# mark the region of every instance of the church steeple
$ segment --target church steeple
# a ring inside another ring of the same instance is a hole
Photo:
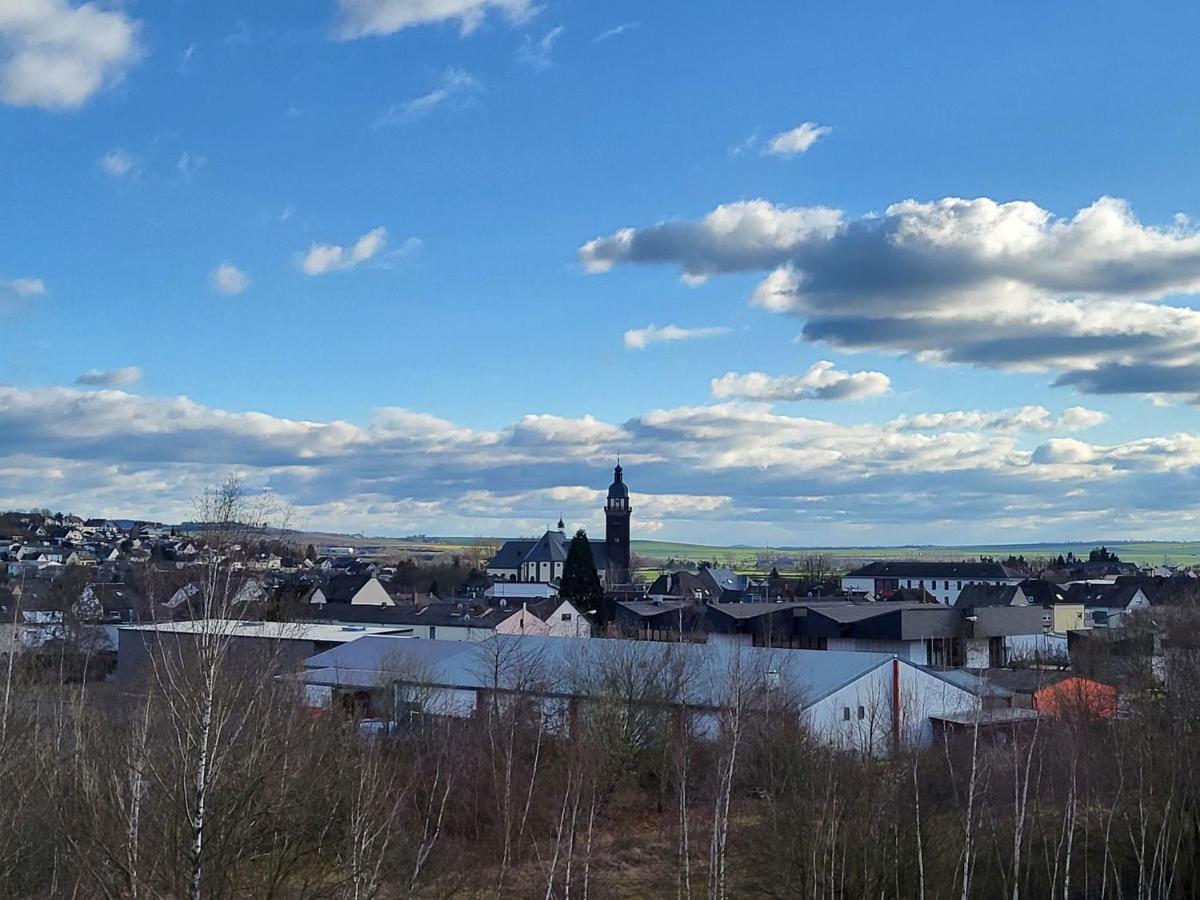
[[[605,508],[606,526],[605,544],[607,561],[606,580],[609,585],[629,583],[631,562],[630,543],[630,531],[631,509],[629,499],[629,490],[623,479],[623,470],[618,457],[614,472],[614,479],[608,490]]]

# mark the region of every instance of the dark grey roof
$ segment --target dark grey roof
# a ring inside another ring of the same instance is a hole
[[[1090,607],[1113,609],[1126,609],[1140,588],[1137,584],[1088,585],[1084,584],[1075,584],[1070,586],[1067,596],[1069,602],[1081,602]]]
[[[607,495],[609,499],[623,499],[628,500],[629,496],[629,492],[628,488],[623,481],[623,470],[619,462],[614,469],[614,480],[610,486]]]
[[[738,575],[728,568],[705,568],[700,575],[706,574],[723,591],[745,591],[749,584],[748,576]]]
[[[664,602],[644,601],[638,601],[618,602],[618,606],[637,616],[648,617],[660,615],[666,612],[675,612],[682,608],[690,608],[694,604],[669,600]]]
[[[370,580],[372,576],[365,574],[346,574],[333,576],[322,590],[327,602],[332,603],[342,603],[349,604],[353,598]]]
[[[737,619],[749,619],[779,613],[790,612],[801,605],[796,602],[747,602],[716,605],[708,607],[710,613],[719,613]]]
[[[898,561],[876,561],[848,573],[847,577],[965,579],[995,579],[1019,577],[1017,573],[996,562],[962,562],[922,561],[918,560]]]
[[[1063,588],[1052,582],[1041,579],[1026,579],[1019,584],[1030,603],[1042,606],[1049,606],[1069,602]]]
[[[959,669],[948,669],[944,670],[926,669],[931,675],[962,689],[978,697],[986,699],[1008,699],[1012,698],[1012,693],[999,685],[990,682],[965,670]]]
[[[517,569],[537,541],[529,539],[507,540],[501,547],[497,553],[487,564],[487,568]]]
[[[523,562],[565,562],[568,550],[568,541],[562,533],[555,531],[547,531],[534,545],[528,552]]]
[[[1068,678],[1079,677],[1075,673],[1043,669],[988,669],[981,674],[985,679],[1013,693],[1032,694],[1041,689],[1058,683]]]
[[[1020,593],[1020,585],[994,585],[975,584],[964,586],[953,605],[957,608],[962,609],[980,607],[1012,606]]]

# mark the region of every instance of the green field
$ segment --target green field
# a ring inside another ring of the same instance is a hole
[[[1023,556],[1027,559],[1053,557],[1070,552],[1085,558],[1092,548],[1103,545],[1127,561],[1147,564],[1200,565],[1200,542],[1106,540],[1053,543],[991,544],[949,546],[924,545],[836,547],[781,547],[717,546],[663,541],[635,540],[631,542],[632,552],[647,562],[646,571],[657,568],[670,559],[695,563],[711,562],[741,571],[756,570],[763,559],[778,564],[782,572],[808,555],[828,556],[835,568],[844,569],[875,559],[968,560],[986,556],[1002,560],[1010,555]],[[424,555],[471,554],[473,548],[497,548],[504,538],[452,536],[428,538],[421,542],[391,537],[365,537],[313,532],[295,532],[288,538],[299,543],[345,543],[353,546],[367,544],[378,546],[380,556],[407,553]]]
[[[811,555],[824,555],[843,565],[878,559],[964,560],[987,556],[1002,560],[1010,555],[1023,556],[1027,559],[1065,555],[1070,551],[1085,558],[1091,549],[1102,544],[1126,561],[1151,564],[1166,562],[1176,565],[1200,565],[1200,542],[1109,541],[948,546],[804,547],[755,548],[742,546],[724,547],[656,541],[634,541],[630,544],[633,552],[643,557],[664,561],[671,558],[693,562],[712,561],[737,569],[753,569],[761,559],[799,560]]]

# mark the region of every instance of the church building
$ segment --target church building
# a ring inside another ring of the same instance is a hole
[[[487,565],[487,574],[496,579],[519,582],[554,583],[561,579],[571,539],[565,532],[565,523],[560,519],[555,530],[548,530],[538,539],[507,540]],[[631,569],[630,534],[631,511],[628,488],[623,481],[623,470],[619,461],[614,470],[614,479],[608,490],[605,508],[606,526],[604,543],[589,541],[599,577],[605,585],[625,584],[629,582]]]

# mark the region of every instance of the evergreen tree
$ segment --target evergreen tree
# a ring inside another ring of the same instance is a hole
[[[314,545],[310,543],[307,547],[305,552],[305,556],[306,560],[311,561],[316,561],[316,553]]]
[[[602,624],[607,624],[607,619],[602,608],[604,593],[597,571],[589,541],[585,531],[580,528],[570,542],[559,589],[560,598],[571,602],[584,613],[594,609],[598,611]]]

